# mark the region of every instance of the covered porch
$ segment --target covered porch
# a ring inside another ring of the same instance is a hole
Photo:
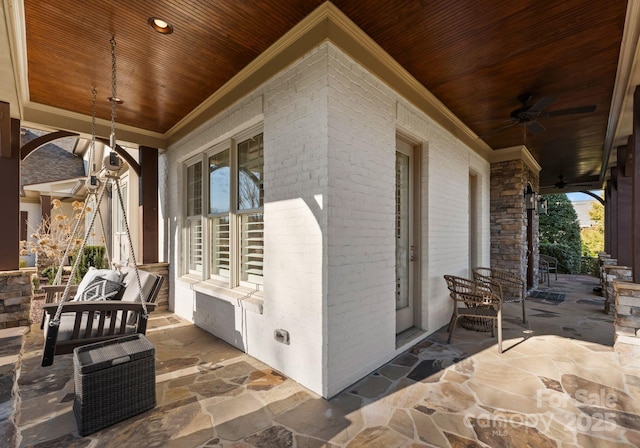
[[[126,4],[6,0],[3,4],[5,40],[0,40],[8,68],[0,85],[0,190],[7,219],[0,222],[0,270],[17,273],[20,235],[19,178],[21,164],[31,148],[21,144],[20,134],[25,125],[48,131],[48,142],[70,133],[84,139],[114,137],[110,145],[136,173],[138,190],[131,196],[141,237],[137,248],[142,263],[168,263],[168,314],[156,314],[148,335],[157,348],[156,409],[85,438],[78,437],[72,412],[71,357],[61,357],[49,372],[38,368],[42,339],[38,328],[27,332],[31,288],[27,277],[0,294],[5,317],[0,326],[8,334],[6,374],[20,377],[18,408],[0,414],[7,440],[27,446],[98,446],[147,444],[158,446],[457,446],[539,445],[560,446],[638,445],[636,373],[616,362],[613,317],[603,313],[603,299],[590,295],[598,281],[571,276],[551,285],[567,296],[564,302],[528,300],[528,325],[521,324],[517,305],[506,306],[504,355],[498,356],[494,338],[458,329],[450,346],[442,327],[452,314],[443,274],[470,276],[475,265],[506,269],[538,288],[538,198],[542,194],[606,188],[606,250],[640,282],[640,93],[637,73],[640,2],[601,4],[592,0],[571,0],[559,5],[536,2],[488,4],[386,1],[364,5],[346,1],[278,2],[241,8],[212,2],[201,7],[167,0],[134,12]],[[118,77],[124,104],[116,108],[102,98],[115,86],[115,51],[108,52],[109,37],[118,39]],[[245,193],[256,201],[242,205],[240,173],[250,173],[253,184]],[[156,18],[175,21],[175,33],[156,35]],[[88,113],[90,87],[100,91],[96,112]],[[228,183],[215,184],[214,170],[220,164],[228,174]],[[623,338],[632,338],[640,324],[634,318]],[[236,351],[210,333],[236,344]],[[138,151],[135,160],[121,145]]]
[[[18,360],[20,401],[15,412],[16,439],[22,447],[146,446],[181,447],[256,446],[298,447],[435,446],[638,446],[640,442],[640,386],[635,369],[619,365],[613,347],[613,316],[602,313],[604,298],[592,292],[599,283],[594,277],[561,275],[548,291],[565,295],[564,301],[527,298],[528,324],[521,324],[519,304],[505,305],[505,351],[501,356],[491,335],[457,328],[452,344],[446,344],[446,328],[441,329],[328,401],[260,362],[168,312],[153,315],[147,337],[156,345],[156,408],[83,438],[79,437],[72,409],[74,388],[72,355],[59,356],[51,368],[40,368],[42,334],[37,327],[27,334]],[[12,431],[5,425],[2,429],[6,441]]]

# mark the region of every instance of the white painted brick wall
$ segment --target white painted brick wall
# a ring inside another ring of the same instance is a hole
[[[181,162],[232,136],[260,119],[264,119],[265,175],[265,220],[264,311],[262,315],[241,309],[236,301],[236,311],[230,314],[236,328],[220,328],[214,309],[228,313],[228,307],[198,299],[188,283],[180,281],[174,282],[172,301],[176,313],[193,321],[196,314],[202,327],[227,339],[235,331],[243,334],[247,352],[317,392],[322,394],[323,374],[323,312],[324,298],[323,274],[326,264],[323,235],[326,231],[327,137],[326,87],[327,83],[327,46],[322,46],[269,81],[250,95],[169,149],[163,159],[161,169],[166,171],[168,181],[162,192],[166,198],[167,213],[164,218],[168,231],[173,275],[179,272],[180,258],[177,249],[180,245],[181,197]],[[287,346],[275,341],[272,332],[279,327],[290,332],[291,344]]]
[[[429,332],[435,331],[447,323],[451,316],[452,304],[442,275],[449,274],[464,276],[470,275],[468,267],[469,261],[469,175],[470,171],[478,176],[478,189],[480,217],[477,224],[480,250],[478,261],[488,266],[490,251],[489,207],[489,182],[490,164],[403,99],[399,99],[398,110],[398,128],[423,144],[422,174],[422,238],[421,257],[424,261],[421,266],[422,292],[422,328]]]
[[[394,237],[395,179],[395,101],[391,91],[377,79],[365,71],[342,52],[331,45],[329,55],[329,221],[327,318],[328,378],[325,395],[332,396],[376,367],[380,359],[395,350],[395,241]]]
[[[322,366],[324,360],[323,345],[324,296],[323,273],[326,267],[325,240],[327,213],[325,206],[327,186],[327,46],[322,46],[269,82],[264,90],[265,168],[265,287],[264,323],[271,322],[271,328],[265,330],[263,336],[250,341],[249,350],[262,353],[262,359],[316,391],[321,391],[324,378]],[[288,346],[273,342],[273,331],[276,327],[288,330],[292,344]]]
[[[264,314],[260,315],[236,306],[231,331],[240,331],[248,352],[318,393],[330,397],[397,354],[395,344],[395,249],[394,228],[395,140],[398,129],[422,145],[422,246],[420,250],[422,285],[422,327],[431,332],[448,323],[451,307],[442,274],[468,274],[468,240],[469,169],[479,176],[481,204],[480,258],[488,264],[489,250],[488,206],[490,165],[331,44],[327,42],[273,78],[244,99],[169,149],[161,159],[161,173],[167,181],[161,188],[161,209],[169,245],[168,255],[174,276],[180,263],[181,162],[263,118],[264,122],[265,163],[265,261]],[[191,320],[197,303],[190,285],[179,280],[172,282],[172,303],[177,313]],[[274,342],[273,331],[278,327],[290,331],[291,346]],[[203,300],[197,306],[208,306]]]
[[[477,261],[478,266],[490,266],[490,193],[490,163],[486,160],[474,152],[470,152],[470,169],[477,175],[478,189],[478,200],[477,209],[480,215],[477,224],[479,251]]]
[[[479,223],[479,260],[488,263],[489,253],[489,164],[370,74],[341,51],[331,45],[329,63],[329,278],[327,323],[328,329],[328,382],[325,394],[332,396],[395,355],[395,256],[394,223],[395,145],[396,131],[400,131],[422,146],[422,247],[420,251],[422,287],[422,328],[432,333],[450,320],[451,304],[443,278],[444,274],[468,275],[469,253],[469,170],[478,175],[481,216]]]

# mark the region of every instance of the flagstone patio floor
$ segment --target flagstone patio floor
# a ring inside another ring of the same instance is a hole
[[[87,436],[79,436],[72,408],[74,395],[72,355],[59,356],[52,367],[40,368],[42,333],[36,325],[27,336],[18,383],[21,402],[16,420],[20,447],[208,447],[314,447],[623,447],[640,446],[640,380],[637,370],[619,365],[613,349],[613,316],[603,314],[604,298],[591,293],[598,280],[582,276],[563,276],[540,289],[566,294],[565,302],[527,299],[528,324],[522,324],[519,304],[505,304],[503,355],[498,353],[495,339],[488,333],[469,331],[458,326],[449,345],[444,327],[330,400],[325,400],[257,360],[170,313],[153,313],[147,336],[156,346],[156,408]]]

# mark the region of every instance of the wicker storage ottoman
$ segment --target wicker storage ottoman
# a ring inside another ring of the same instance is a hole
[[[156,404],[155,385],[155,348],[143,334],[132,335],[75,348],[73,357],[74,367],[75,400],[73,407],[80,435],[84,436],[153,408]]]

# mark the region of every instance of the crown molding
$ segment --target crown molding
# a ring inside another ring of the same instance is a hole
[[[327,10],[331,4],[327,2],[320,6],[262,53],[219,89],[175,125],[165,134],[169,144],[173,144],[245,96],[327,39]]]
[[[450,133],[472,149],[485,159],[489,159],[492,149],[482,140],[417,80],[331,2],[325,2],[299,23],[240,72],[226,84],[167,132],[166,136],[169,144],[176,142],[245,96],[282,70],[327,40],[335,45],[381,80]]]
[[[23,125],[27,126],[32,122],[36,128],[46,126],[56,130],[65,130],[85,134],[85,138],[90,138],[92,131],[91,116],[36,103],[28,102],[23,108]],[[153,132],[134,127],[121,124],[115,122],[118,143],[130,147],[145,146],[161,148],[166,148],[166,140],[163,134]],[[111,132],[111,123],[107,120],[96,118],[95,132],[97,136],[108,138]]]
[[[329,32],[328,39],[355,60],[384,82],[392,89],[427,115],[427,116],[484,158],[489,159],[492,149],[454,114],[434,95],[381,47],[332,3],[327,2],[327,8]]]
[[[24,103],[29,98],[28,83],[26,40],[26,35],[24,15],[24,5],[22,0],[3,0],[4,18],[6,28],[9,47],[8,56],[10,60],[11,70],[13,77],[12,82],[15,94],[15,104],[12,104],[11,111],[12,117],[21,119],[22,107]]]
[[[490,163],[496,163],[517,160],[522,160],[528,168],[537,174],[541,171],[541,167],[525,145],[517,145],[519,146],[510,147],[498,150],[492,151],[490,158]]]
[[[452,135],[484,158],[490,160],[492,149],[456,116],[437,98],[331,2],[326,1],[256,58],[235,76],[164,134],[157,133],[116,123],[119,141],[159,148],[166,148],[180,140],[243,98],[284,69],[323,43],[330,42],[353,59]],[[14,68],[21,99],[21,117],[24,122],[30,122],[55,129],[72,131],[91,135],[91,116],[30,102],[28,93],[23,0],[3,0],[6,6],[11,6],[12,16],[12,46],[14,58],[18,62]],[[96,131],[101,135],[108,135],[106,120],[97,120]]]

